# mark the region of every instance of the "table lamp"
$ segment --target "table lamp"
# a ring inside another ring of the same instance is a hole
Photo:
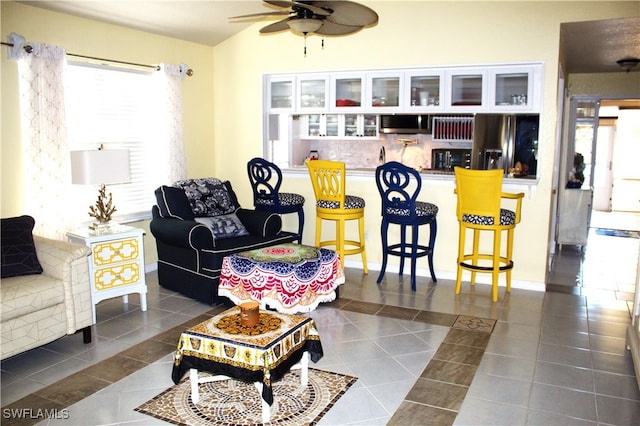
[[[91,150],[71,151],[72,183],[84,185],[100,185],[98,198],[95,204],[89,207],[89,215],[98,221],[88,227],[95,231],[109,230],[112,215],[117,209],[113,203],[111,192],[107,196],[105,184],[124,183],[130,181],[130,158],[128,149],[104,149],[102,144],[99,149]]]

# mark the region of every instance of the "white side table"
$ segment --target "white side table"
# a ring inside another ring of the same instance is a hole
[[[71,242],[85,245],[91,249],[91,254],[88,259],[93,309],[93,322],[96,323],[96,304],[103,300],[123,296],[123,303],[128,303],[128,294],[139,293],[142,311],[147,311],[147,302],[146,298],[147,288],[145,279],[143,237],[145,231],[141,229],[123,225],[114,225],[107,231],[95,232],[87,228],[74,230],[67,233],[67,238]]]

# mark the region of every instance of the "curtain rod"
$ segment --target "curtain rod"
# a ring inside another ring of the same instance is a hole
[[[161,66],[155,65],[150,65],[110,59],[95,57],[77,54],[67,52],[66,55],[76,57],[87,59],[103,61],[136,66],[148,68],[152,68],[159,72]],[[23,48],[27,53],[31,53],[33,51],[33,47],[29,45],[25,45]],[[12,43],[8,43],[0,40],[0,44],[13,47],[15,45]],[[193,75],[193,70],[189,68],[186,73],[186,75],[191,76]]]

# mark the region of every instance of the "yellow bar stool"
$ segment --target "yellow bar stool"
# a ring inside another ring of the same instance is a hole
[[[492,299],[495,303],[498,299],[499,272],[506,272],[506,291],[511,292],[511,273],[513,266],[512,256],[513,250],[513,238],[515,226],[520,222],[521,214],[521,203],[525,193],[508,193],[502,192],[503,170],[472,170],[456,167],[455,171],[457,202],[457,217],[459,224],[459,242],[457,264],[458,262],[455,294],[460,294],[462,274],[463,270],[469,270],[471,274],[470,284],[475,285],[476,273],[492,273]],[[480,235],[481,231],[490,231],[493,235],[493,249],[491,253],[480,253]],[[472,252],[465,252],[465,241],[467,228],[473,231]],[[502,199],[510,199],[515,201],[515,210],[502,209]],[[501,255],[501,240],[503,231],[507,231],[506,248],[506,253]]]
[[[346,195],[346,167],[344,162],[325,160],[308,160],[306,164],[309,172],[316,200],[316,223],[315,246],[319,247],[328,246],[334,246],[344,267],[345,255],[361,254],[364,273],[368,274],[366,258],[364,231],[364,212],[365,202],[363,198],[351,195]],[[320,241],[322,224],[323,220],[336,221],[336,236],[335,240]],[[351,220],[358,220],[359,241],[345,239],[345,222]]]

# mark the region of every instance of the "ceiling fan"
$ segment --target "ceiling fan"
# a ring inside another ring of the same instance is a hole
[[[309,34],[316,34],[324,36],[339,36],[354,33],[365,27],[375,25],[378,21],[378,14],[368,7],[355,2],[338,0],[328,1],[294,1],[262,0],[267,4],[284,10],[251,14],[232,17],[229,19],[238,19],[260,17],[285,16],[287,17],[260,29],[261,34],[273,33],[288,30],[302,34],[306,37]]]

